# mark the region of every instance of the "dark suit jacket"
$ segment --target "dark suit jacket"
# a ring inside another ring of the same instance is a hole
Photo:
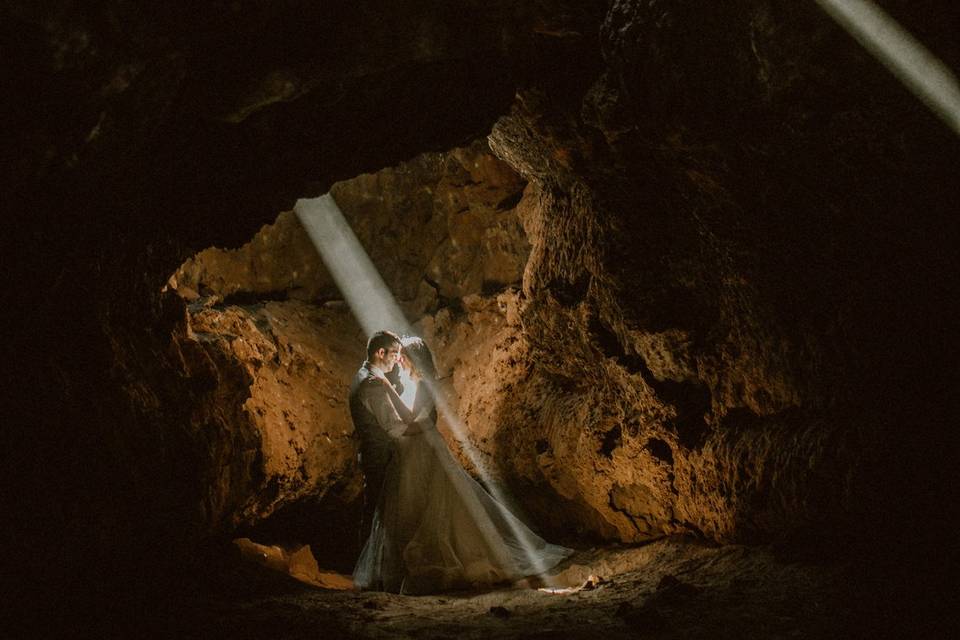
[[[401,437],[407,426],[401,419],[389,397],[389,392],[370,370],[370,364],[365,361],[353,379],[350,389],[350,408],[355,430],[360,440],[360,463],[369,484],[378,485],[395,450],[397,440]]]

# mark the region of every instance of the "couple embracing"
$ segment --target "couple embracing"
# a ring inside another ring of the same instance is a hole
[[[367,343],[367,358],[356,375],[350,388],[350,410],[360,441],[360,465],[365,477],[364,522],[370,522],[370,532],[352,575],[356,588],[415,594],[517,582],[544,572],[571,554],[572,550],[545,542],[498,502],[458,464],[436,429],[436,371],[432,356],[422,339],[379,330]],[[409,408],[402,399],[398,365],[407,371],[409,381],[416,385],[415,399]]]

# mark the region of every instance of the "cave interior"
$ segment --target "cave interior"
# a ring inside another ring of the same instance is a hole
[[[951,320],[956,305],[960,147],[957,134],[815,3],[751,0],[704,4],[686,0],[263,2],[236,0],[161,7],[137,1],[4,3],[2,17],[5,223],[3,476],[5,629],[14,637],[597,637],[948,637],[957,547],[954,533],[958,338]],[[470,474],[478,470],[452,432],[455,421],[518,513],[544,537],[578,550],[556,579],[578,590],[558,595],[520,588],[414,597],[343,589],[358,552],[361,479],[346,392],[368,337],[293,211],[297,201],[331,194],[410,324],[434,350],[442,392],[452,408],[438,428]],[[878,3],[951,69],[960,69],[960,6],[945,0]]]

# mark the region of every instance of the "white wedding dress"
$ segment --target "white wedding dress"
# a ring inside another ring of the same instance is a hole
[[[574,552],[570,549],[547,543],[512,514],[461,468],[435,427],[435,412],[415,402],[421,434],[400,437],[394,454],[387,467],[370,534],[356,565],[353,576],[355,586],[362,589],[418,594],[504,583],[543,573]]]

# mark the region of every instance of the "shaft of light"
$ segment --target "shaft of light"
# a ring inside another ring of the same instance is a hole
[[[468,439],[466,427],[449,405],[444,396],[434,384],[427,384],[434,399],[438,410],[444,417],[452,433],[460,445],[463,452],[469,460],[498,506],[505,514],[505,520],[510,527],[514,536],[521,544],[536,573],[543,581],[546,586],[553,586],[555,581],[546,572],[549,567],[544,566],[542,560],[532,549],[533,545],[514,520],[512,515],[504,505],[513,504],[507,497],[502,488],[493,479],[476,449]],[[440,437],[436,437],[434,446],[446,446]]]
[[[368,336],[382,328],[404,333],[411,333],[411,327],[376,268],[356,237],[331,194],[327,193],[319,198],[297,200],[294,210],[354,315]],[[476,450],[467,438],[466,429],[434,384],[427,387],[435,400],[438,411],[443,415],[463,450],[504,514],[504,518],[539,576],[549,585],[551,580],[545,574],[546,569],[532,549],[532,544],[515,523],[512,515],[504,507],[507,502],[502,491],[492,479]],[[431,445],[437,448],[447,446],[435,431],[426,434]],[[502,545],[488,540],[495,552],[503,553]],[[474,519],[488,519],[485,513],[474,512]],[[469,506],[473,501],[465,500]]]
[[[888,69],[956,133],[960,135],[960,85],[951,70],[878,6],[868,0],[816,0],[817,4],[842,26]]]
[[[410,333],[410,326],[377,270],[356,237],[330,193],[317,198],[297,200],[294,211],[317,250],[323,262],[367,336],[381,329],[388,329],[403,333]]]

